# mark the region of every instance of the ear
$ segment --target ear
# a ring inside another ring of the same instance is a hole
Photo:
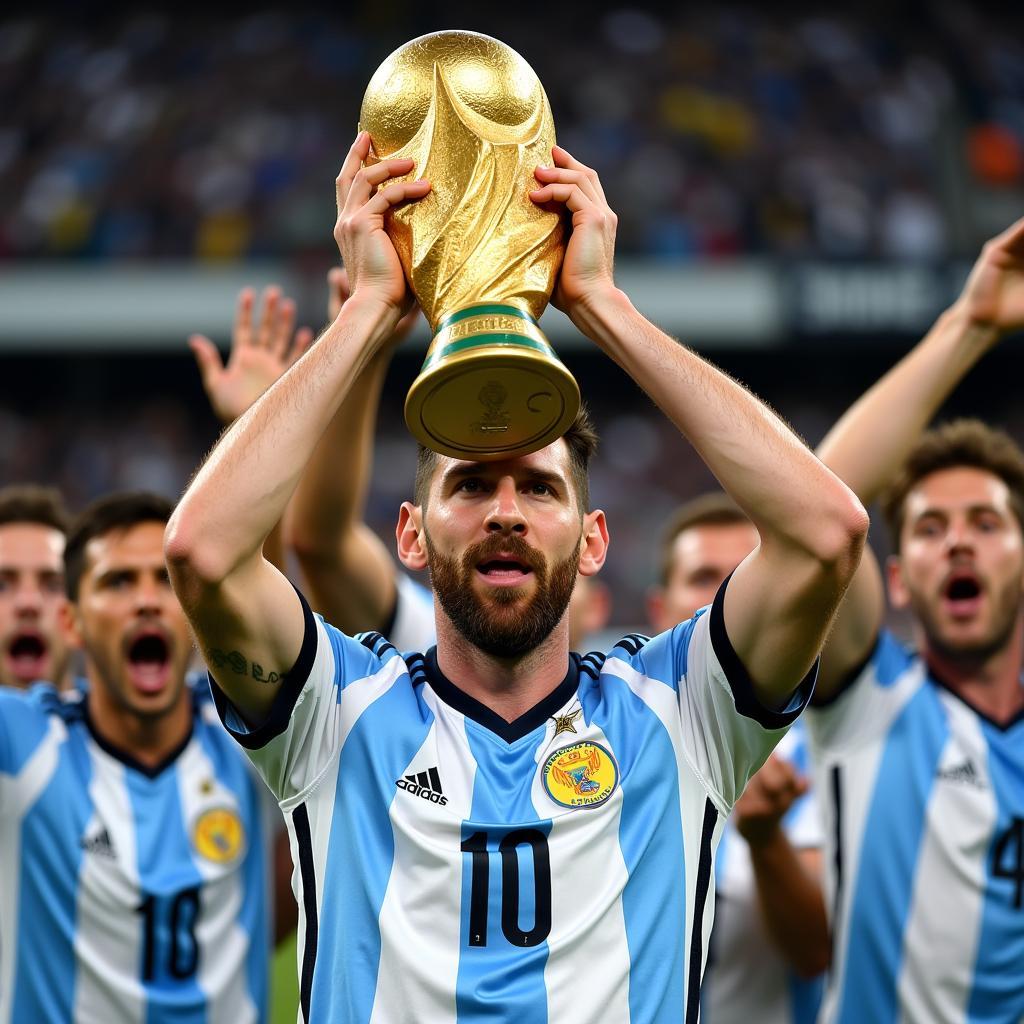
[[[592,576],[599,572],[605,561],[609,542],[609,537],[605,513],[599,509],[585,514],[583,522],[582,548],[579,569],[580,574],[584,576]]]
[[[61,629],[70,645],[80,650],[84,648],[82,624],[78,606],[68,599],[62,604],[59,614],[59,622]]]
[[[910,595],[904,581],[900,556],[892,555],[886,559],[886,578],[890,604],[894,609],[902,609],[908,607],[910,603]]]
[[[412,571],[420,571],[426,568],[428,564],[427,552],[422,523],[422,508],[407,501],[402,503],[396,530],[397,551],[400,560],[404,566]]]

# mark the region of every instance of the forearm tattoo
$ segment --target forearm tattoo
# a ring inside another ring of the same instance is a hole
[[[273,684],[280,682],[282,674],[272,671],[266,671],[260,663],[250,662],[239,650],[225,651],[216,648],[209,651],[211,664],[214,669],[226,669],[237,675],[250,677],[258,682]]]

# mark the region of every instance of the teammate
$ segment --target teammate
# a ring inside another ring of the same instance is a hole
[[[298,858],[303,926],[301,1001],[306,1020],[449,1020],[486,1014],[492,1020],[695,1021],[713,901],[708,894],[715,843],[736,796],[808,699],[815,656],[859,557],[867,516],[849,493],[757,399],[641,318],[611,280],[615,222],[595,174],[556,146],[531,200],[574,216],[555,301],[665,408],[759,529],[760,545],[734,572],[709,611],[650,641],[627,637],[609,655],[570,659],[564,612],[578,572],[593,576],[604,561],[608,535],[603,513],[588,510],[586,465],[595,438],[583,420],[547,449],[516,459],[477,465],[421,452],[415,501],[402,504],[397,531],[399,555],[408,569],[430,568],[436,599],[437,649],[403,658],[377,633],[353,640],[316,619],[292,587],[261,555],[261,546],[352,381],[385,342],[409,303],[408,289],[383,222],[389,206],[426,196],[429,183],[387,179],[409,174],[412,162],[392,159],[361,169],[370,141],[361,133],[338,178],[337,233],[353,296],[317,344],[237,422],[197,474],[168,526],[166,549],[173,582],[211,665],[223,719],[259,766],[287,809]]]
[[[0,933],[0,1021],[16,1024],[204,1021],[232,1023],[265,1019],[269,930],[266,837],[260,783],[218,723],[208,696],[185,682],[191,647],[188,625],[169,584],[162,554],[163,531],[171,505],[157,496],[133,493],[111,496],[88,507],[71,527],[64,555],[67,629],[85,653],[88,689],[61,696],[52,686],[38,685],[28,693],[0,692]]]
[[[709,963],[702,989],[702,1019],[711,1024],[814,1024],[821,999],[821,975],[829,960],[829,933],[821,885],[821,827],[814,796],[808,789],[809,761],[802,721],[797,721],[746,787],[729,818],[718,849],[715,868],[716,916],[710,942]],[[649,613],[656,631],[669,629],[713,601],[716,592],[735,567],[757,546],[759,536],[749,520],[727,494],[705,494],[686,503],[671,519],[663,544],[659,583],[649,596]]]
[[[35,485],[13,485],[0,490],[0,686],[26,688],[36,681],[48,680],[65,689],[71,685],[71,652],[62,617],[66,602],[62,559],[68,516],[62,498],[56,490]]]
[[[841,611],[821,664],[821,703],[808,720],[818,757],[827,844],[826,861],[834,938],[833,967],[823,1021],[901,1021],[917,1024],[1008,1024],[1024,1017],[1024,695],[1021,680],[1022,646],[1021,598],[1024,581],[1024,456],[1008,437],[975,421],[954,422],[921,437],[922,430],[964,373],[1005,334],[1024,327],[1024,224],[1023,219],[985,246],[960,296],[919,345],[850,409],[821,444],[820,455],[867,503],[881,495],[896,552],[886,569],[892,605],[913,612],[915,652],[906,649],[881,627],[885,599],[876,561],[867,556]]]

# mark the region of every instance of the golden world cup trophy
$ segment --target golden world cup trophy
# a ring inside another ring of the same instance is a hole
[[[412,289],[434,336],[422,368],[404,403],[407,426],[418,441],[440,453],[466,460],[498,460],[538,451],[562,435],[574,421],[580,402],[579,388],[540,330],[538,320],[551,295],[564,253],[562,217],[537,207],[529,197],[537,164],[549,164],[555,133],[549,102],[536,74],[519,54],[498,40],[468,31],[445,31],[422,36],[400,47],[381,64],[369,83],[361,106],[360,127],[371,135],[371,159],[413,158],[413,176],[427,178],[433,187],[423,199],[390,211],[386,225]]]

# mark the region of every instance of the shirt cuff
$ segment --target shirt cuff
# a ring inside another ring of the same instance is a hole
[[[724,619],[724,598],[727,587],[732,577],[731,573],[718,590],[710,611],[709,629],[712,646],[731,689],[737,711],[742,715],[754,720],[767,730],[774,730],[788,727],[793,723],[808,704],[812,696],[820,659],[815,659],[813,666],[796,688],[786,706],[779,710],[765,706],[758,698],[749,674],[733,647],[726,630]]]

